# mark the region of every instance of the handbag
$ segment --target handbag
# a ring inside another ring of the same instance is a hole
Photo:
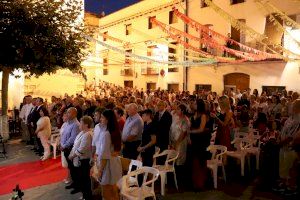
[[[78,156],[77,156],[73,159],[73,163],[74,167],[80,167],[81,165],[81,164],[80,160]]]

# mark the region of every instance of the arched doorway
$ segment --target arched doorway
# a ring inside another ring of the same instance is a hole
[[[224,89],[226,90],[232,88],[235,90],[237,89],[241,90],[245,90],[249,88],[250,86],[250,76],[248,74],[240,73],[232,73],[224,75]]]

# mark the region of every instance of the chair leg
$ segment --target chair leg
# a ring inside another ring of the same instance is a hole
[[[217,170],[218,172],[218,167],[215,167],[212,169],[213,173],[213,178],[214,184],[214,188],[217,189],[217,182],[218,176],[217,178],[218,175]]]
[[[53,147],[53,151],[54,159],[56,159],[56,147],[58,146],[54,145]]]
[[[242,157],[241,160],[241,176],[244,176],[245,160],[245,157]]]
[[[177,181],[176,172],[174,170],[173,175],[174,173],[174,179],[176,188],[178,191],[178,186]]]
[[[227,181],[226,178],[226,174],[224,165],[222,165],[222,168],[223,178],[226,184]]]
[[[161,182],[161,195],[164,196],[165,194],[165,187],[166,173],[162,173],[160,174]]]

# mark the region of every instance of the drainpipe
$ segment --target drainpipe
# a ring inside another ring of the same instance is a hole
[[[183,83],[184,87],[183,90],[188,90],[188,70],[189,66],[184,66],[183,69],[184,69],[183,78]],[[188,12],[189,6],[188,1],[190,0],[185,0],[185,15],[188,16]],[[187,61],[188,51],[187,52],[185,48],[184,49],[184,61]],[[184,24],[184,30],[187,34],[188,32],[188,25],[186,24]],[[186,38],[185,37],[185,42],[188,43],[188,39]]]

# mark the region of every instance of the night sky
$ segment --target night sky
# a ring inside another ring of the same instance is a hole
[[[91,12],[96,14],[100,14],[104,9],[105,14],[107,15],[111,13],[138,2],[138,0],[85,0],[85,11]]]

